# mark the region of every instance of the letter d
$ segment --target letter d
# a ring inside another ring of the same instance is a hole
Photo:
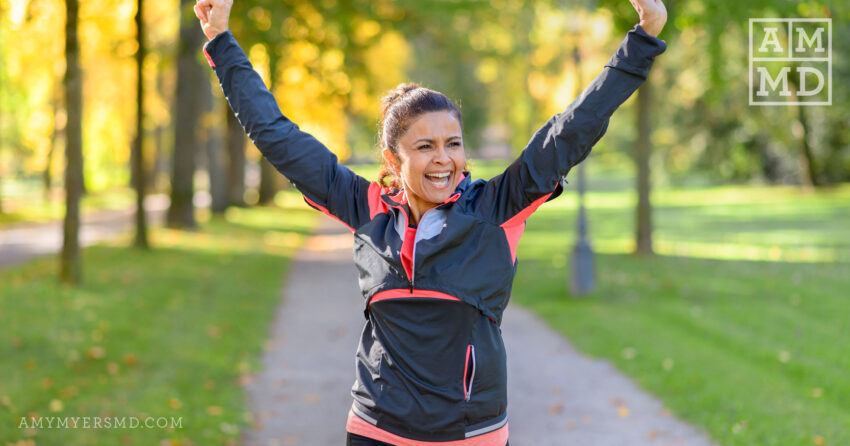
[[[798,67],[797,70],[800,80],[799,86],[800,86],[797,96],[812,96],[817,94],[824,88],[824,77],[820,70],[812,67]],[[812,90],[806,90],[806,73],[811,73],[816,75],[818,79],[818,85],[816,89]]]

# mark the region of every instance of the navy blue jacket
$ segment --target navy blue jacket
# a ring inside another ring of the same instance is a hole
[[[607,129],[610,116],[645,80],[655,57],[666,49],[666,44],[637,26],[631,30],[602,71],[565,111],[550,118],[534,135],[519,157],[501,174],[488,181],[464,176],[448,201],[424,213],[417,228],[408,227],[408,209],[404,192],[384,188],[359,176],[341,164],[325,146],[285,117],[229,31],[219,35],[205,45],[205,52],[218,77],[226,97],[244,129],[266,159],[293,183],[311,206],[338,219],[354,232],[354,257],[367,318],[356,355],[356,380],[352,389],[354,413],[377,427],[410,439],[426,441],[459,440],[497,430],[507,423],[507,384],[505,351],[499,323],[509,299],[516,268],[516,248],[527,218],[539,205],[561,193],[561,182],[573,166],[584,160]]]

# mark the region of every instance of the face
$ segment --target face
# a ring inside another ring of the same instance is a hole
[[[410,126],[406,133],[400,137],[397,143],[398,158],[386,149],[382,152],[386,160],[400,175],[412,211],[418,215],[435,206],[442,203],[451,196],[462,174],[466,161],[460,123],[450,111],[440,111],[426,113],[418,117]]]

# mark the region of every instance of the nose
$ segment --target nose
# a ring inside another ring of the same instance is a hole
[[[444,145],[439,145],[437,149],[434,154],[434,158],[431,160],[436,164],[448,164],[451,162],[451,158],[449,157],[447,147]]]

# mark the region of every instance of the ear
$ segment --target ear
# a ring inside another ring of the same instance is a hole
[[[385,147],[382,151],[382,156],[385,164],[389,166],[393,170],[397,172],[400,170],[400,163],[397,157],[393,154],[391,150]]]

